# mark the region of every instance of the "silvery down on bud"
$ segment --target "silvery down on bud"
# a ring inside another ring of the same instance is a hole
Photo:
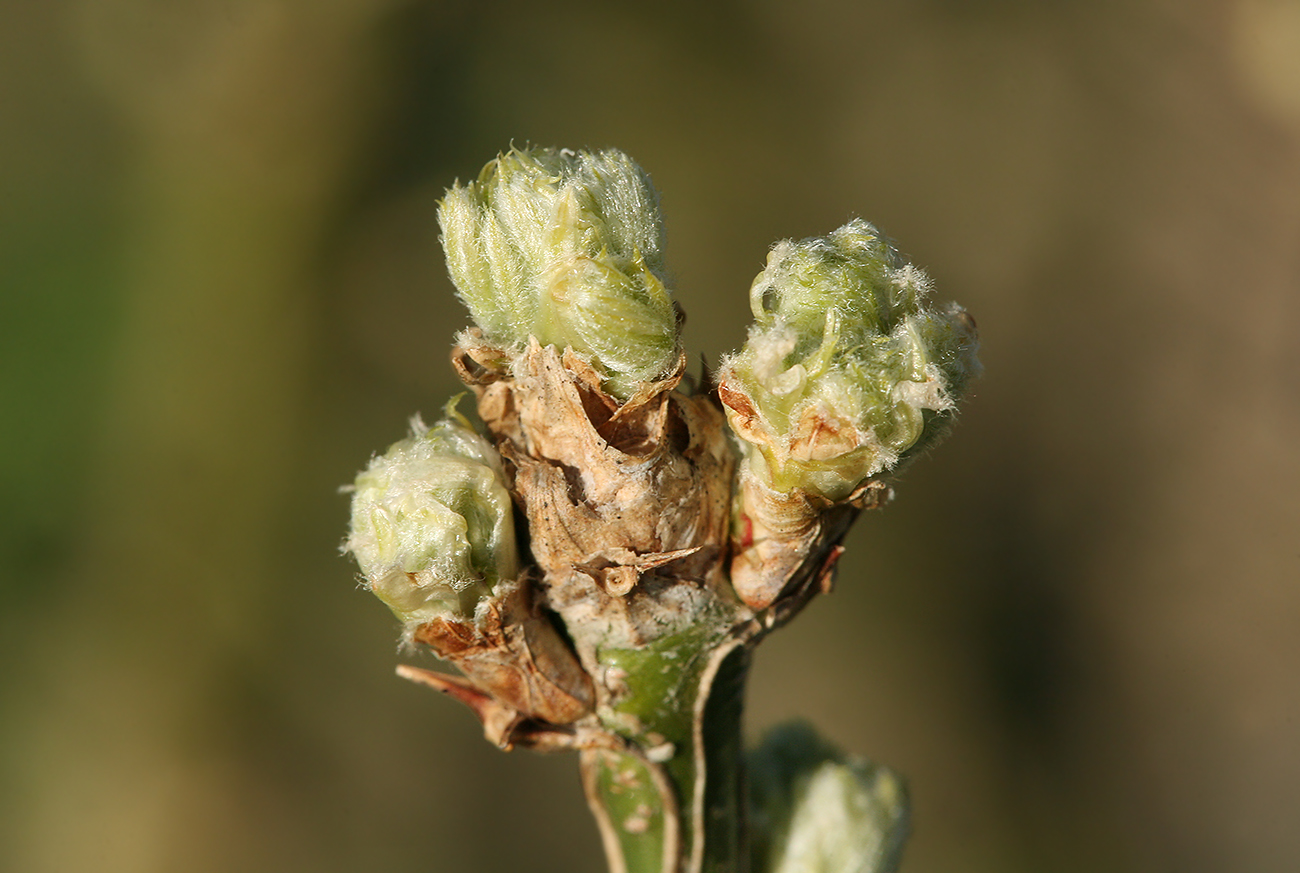
[[[478,601],[492,592],[499,582],[512,580],[520,573],[510,496],[505,486],[500,459],[495,449],[449,406],[448,417],[429,428],[417,417],[412,422],[412,434],[372,460],[356,479],[352,500],[351,530],[345,545],[358,562],[366,585],[406,624],[408,635],[416,626],[440,616],[473,617]]]
[[[440,204],[438,214],[449,271],[458,292],[489,341],[506,348],[521,349],[532,335],[542,344],[572,349],[603,373],[605,390],[622,400],[628,399],[640,383],[657,379],[676,364],[679,355],[677,314],[663,280],[663,229],[656,193],[644,171],[624,153],[614,150],[592,152],[550,149],[512,150],[486,165],[476,181],[450,189]]]
[[[826,237],[778,243],[770,253],[765,270],[754,281],[750,294],[755,321],[744,348],[723,361],[719,388],[731,425],[742,441],[744,473],[777,492],[798,490],[832,500],[845,499],[865,480],[890,471],[936,438],[943,430],[967,384],[978,371],[976,330],[972,319],[957,305],[929,306],[930,282],[921,270],[905,262],[871,224],[855,219]]]

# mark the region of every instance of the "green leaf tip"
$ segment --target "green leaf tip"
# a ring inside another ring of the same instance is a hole
[[[450,276],[475,321],[491,342],[518,350],[533,336],[542,344],[571,349],[591,362],[604,376],[606,390],[625,401],[641,383],[654,380],[673,368],[679,357],[678,315],[663,280],[663,226],[656,192],[644,170],[619,150],[513,149],[487,164],[475,182],[451,187],[439,205],[438,215]]]
[[[979,372],[977,335],[973,319],[957,305],[929,306],[930,281],[921,270],[905,261],[871,224],[856,218],[826,237],[777,243],[750,291],[754,322],[744,348],[724,360],[719,381],[730,424],[742,441],[747,471],[778,492],[796,488],[834,500],[845,498],[866,479],[889,471],[934,440],[943,430],[971,378]]]
[[[445,418],[430,428],[414,417],[411,436],[394,444],[358,475],[353,489],[351,527],[345,547],[358,562],[366,584],[407,626],[407,631],[438,616],[472,617],[478,600],[492,591],[499,582],[513,580],[519,572],[511,496],[507,490],[498,453],[455,409],[452,401]]]

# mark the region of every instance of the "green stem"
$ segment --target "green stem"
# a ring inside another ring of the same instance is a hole
[[[581,764],[584,787],[601,833],[611,873],[663,873],[680,870],[681,842],[680,820],[676,813],[675,787],[665,776],[662,769],[634,755],[599,750],[582,753]]]
[[[749,854],[747,788],[744,769],[743,714],[744,691],[750,664],[750,648],[738,645],[721,661],[705,700],[702,718],[697,721],[704,763],[701,820],[704,842],[701,869],[705,873],[742,873],[749,870]]]
[[[612,873],[737,873],[748,869],[741,727],[744,683],[749,663],[748,648],[720,634],[693,632],[662,639],[642,649],[603,650],[600,657],[606,670],[623,673],[630,693],[612,711],[603,715],[606,726],[630,741],[628,753],[596,751],[583,755],[584,784],[602,832]]]

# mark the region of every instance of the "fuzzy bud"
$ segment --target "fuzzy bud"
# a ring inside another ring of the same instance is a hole
[[[763,873],[889,873],[897,868],[909,826],[909,806],[906,788],[898,776],[885,767],[843,753],[826,743],[805,723],[791,723],[772,730],[750,759],[752,823],[755,855],[754,869]]]
[[[979,371],[974,321],[957,305],[926,306],[931,283],[921,270],[905,262],[871,224],[855,219],[826,237],[777,243],[750,291],[755,323],[744,348],[723,361],[719,390],[733,428],[743,441],[746,472],[778,493],[796,489],[834,501],[848,497],[863,481],[894,469],[941,433],[969,379]]]
[[[486,165],[476,182],[451,188],[440,204],[438,214],[450,275],[474,320],[492,343],[519,350],[534,336],[540,344],[572,349],[601,372],[606,390],[625,401],[640,384],[660,377],[675,365],[679,356],[677,314],[663,280],[663,230],[657,195],[644,171],[621,151],[512,150]]]
[[[351,531],[344,548],[355,556],[367,585],[410,629],[440,616],[473,617],[478,600],[491,592],[499,582],[514,579],[519,571],[512,505],[497,452],[452,407],[448,406],[448,417],[428,429],[417,416],[412,422],[412,435],[389,448],[358,475],[353,493]]]

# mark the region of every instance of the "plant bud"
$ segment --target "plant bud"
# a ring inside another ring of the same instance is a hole
[[[408,631],[439,616],[473,617],[478,600],[492,591],[499,581],[515,579],[519,571],[511,498],[505,486],[500,459],[495,449],[474,431],[454,409],[454,400],[445,419],[428,429],[417,416],[412,422],[412,435],[389,448],[358,475],[353,492],[351,530],[344,548],[355,556],[367,585],[407,626]]]
[[[450,275],[473,318],[492,343],[518,350],[533,336],[542,344],[571,349],[598,369],[608,392],[625,401],[641,383],[657,379],[674,366],[679,356],[677,314],[663,281],[663,231],[656,193],[644,171],[621,151],[512,150],[488,164],[474,183],[449,189],[437,212]]]
[[[846,756],[816,735],[812,728],[800,722],[773,729],[751,756],[751,824],[754,838],[755,870],[764,873],[887,873],[896,869],[908,830],[909,806],[905,786],[894,772],[860,758]]]
[[[738,596],[753,609],[764,609],[824,561],[853,518],[843,510],[881,504],[889,495],[882,479],[942,434],[969,379],[979,371],[974,321],[958,306],[928,307],[929,281],[920,270],[906,263],[869,223],[855,219],[826,238],[777,243],[750,291],[755,322],[743,350],[723,361],[717,389],[742,448],[731,575]]]
[[[745,472],[779,493],[797,489],[832,500],[844,500],[864,481],[895,468],[941,433],[969,379],[978,372],[977,337],[972,319],[958,306],[926,307],[930,281],[918,268],[906,263],[869,223],[855,219],[827,237],[777,243],[750,291],[755,322],[744,348],[723,361],[719,391],[733,429],[743,441]]]

